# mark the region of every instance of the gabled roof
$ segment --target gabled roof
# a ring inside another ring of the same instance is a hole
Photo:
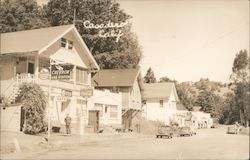
[[[58,37],[62,36],[63,34],[74,27],[73,25],[63,25],[65,26],[60,26],[52,27],[37,29],[21,31],[14,32],[4,33],[1,34],[1,54],[14,53],[18,53],[23,52],[21,53],[38,51],[49,44],[50,42]]]
[[[86,51],[88,57],[91,61],[91,65],[93,63],[95,68],[99,69],[99,67],[96,62],[93,56],[84,42],[81,37],[74,25],[64,25],[62,26],[51,27],[45,28],[37,29],[21,31],[15,32],[3,33],[0,35],[1,37],[0,54],[8,54],[21,53],[25,53],[34,52],[40,54],[44,51],[50,46],[62,37],[71,31],[73,32],[76,37],[76,38],[80,43],[81,47]]]
[[[140,69],[138,68],[134,69],[107,69],[101,70],[94,75],[92,79],[92,84],[97,87],[126,87],[133,86],[134,83],[137,79],[139,75]]]
[[[175,84],[173,83],[145,83],[143,84],[144,88],[144,96],[143,96],[145,100],[150,99],[168,99],[173,91],[176,101],[179,101],[175,86]]]

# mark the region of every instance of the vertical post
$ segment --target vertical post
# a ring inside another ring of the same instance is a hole
[[[73,24],[75,25],[76,12],[76,9],[74,7],[74,11]]]
[[[49,144],[50,132],[50,127],[51,129],[50,124],[50,106],[51,108],[50,104],[51,105],[50,99],[51,101],[50,95],[51,97],[51,67],[52,69],[51,64],[51,59],[49,59],[50,63],[49,61],[50,67],[49,66],[50,70],[49,68],[50,72],[48,73],[50,73],[49,78],[49,85],[48,100],[48,142]]]

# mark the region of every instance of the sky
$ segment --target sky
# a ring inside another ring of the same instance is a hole
[[[142,76],[144,76],[148,68],[152,68],[157,79],[166,76],[179,82],[188,81],[197,81],[201,78],[208,78],[215,81],[228,82],[231,72],[234,58],[241,49],[246,49],[249,51],[249,0],[115,0],[120,3],[120,7],[128,14],[132,15],[132,30],[136,33],[143,52],[143,57],[140,63]],[[49,0],[37,0],[41,3],[45,3]]]
[[[249,50],[249,0],[159,0],[117,0],[121,7],[127,13],[133,16],[132,23],[133,30],[137,35],[143,51],[143,58],[140,64],[142,69],[142,75],[144,76],[148,68],[152,68],[157,79],[166,76],[179,82],[188,81],[197,81],[201,78],[208,78],[215,81],[228,82],[234,59],[238,50],[245,49]]]

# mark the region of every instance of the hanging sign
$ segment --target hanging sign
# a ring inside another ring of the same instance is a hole
[[[45,80],[45,79],[49,79],[49,69],[47,68],[41,68],[41,70],[39,72],[39,78]]]
[[[90,88],[85,87],[87,88],[81,88],[80,91],[80,96],[85,97],[89,97],[93,96],[93,88],[89,87]]]
[[[55,64],[51,65],[51,79],[55,80],[58,79],[70,79],[70,75],[73,68],[73,65],[58,64]]]
[[[110,21],[110,20],[105,24],[103,23],[99,24],[95,24],[88,20],[87,20],[83,22],[84,27],[88,29],[102,29],[99,32],[99,37],[106,38],[110,37],[114,37],[116,38],[116,42],[118,42],[121,36],[125,35],[124,34],[120,28],[124,27],[124,26],[128,25],[128,20],[124,21],[126,22],[115,23]],[[110,28],[109,32],[108,32],[103,29],[107,29]]]

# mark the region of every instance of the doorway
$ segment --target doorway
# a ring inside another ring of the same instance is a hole
[[[95,110],[91,110],[90,112],[89,110],[89,124],[88,125],[92,127],[93,127],[94,131],[94,133],[97,133],[99,129],[99,111]]]
[[[34,63],[30,62],[28,62],[28,73],[33,74],[34,74]]]

